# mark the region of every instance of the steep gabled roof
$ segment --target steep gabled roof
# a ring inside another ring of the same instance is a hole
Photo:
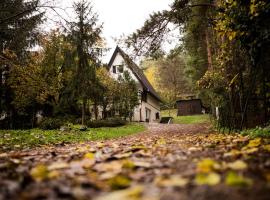
[[[121,48],[117,46],[109,63],[109,67],[111,67],[118,53],[122,56],[126,64],[130,69],[136,77],[140,82],[146,91],[148,92],[155,98],[159,101],[161,102],[162,101],[161,99],[146,77],[143,72],[132,60]]]

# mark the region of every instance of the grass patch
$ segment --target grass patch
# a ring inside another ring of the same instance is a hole
[[[141,132],[145,130],[145,128],[142,124],[131,123],[124,126],[112,128],[92,128],[85,131],[79,131],[77,128],[80,126],[73,126],[71,131],[66,132],[62,132],[58,130],[49,130],[45,131],[40,129],[22,130],[0,130],[0,151],[4,151],[16,149],[31,148],[40,146],[45,145],[53,145],[67,143],[75,143],[89,141],[100,140],[104,140],[116,138],[133,134]]]
[[[257,127],[253,129],[248,129],[241,132],[241,134],[245,136],[247,135],[251,137],[251,138],[262,137],[266,138],[270,138],[270,128],[268,127],[263,128],[261,127]]]
[[[200,115],[182,116],[177,116],[177,109],[174,109],[170,110],[165,110],[161,111],[162,118],[163,117],[168,117],[170,116],[174,118],[173,121],[173,123],[178,124],[193,124],[206,123],[210,122],[210,120],[209,115]]]

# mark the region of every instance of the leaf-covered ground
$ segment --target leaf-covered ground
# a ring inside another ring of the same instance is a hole
[[[199,200],[248,199],[269,199],[270,195],[270,140],[258,138],[254,139],[238,135],[224,135],[213,132],[206,123],[195,125],[150,125],[149,130],[139,134],[102,142],[90,142],[78,144],[61,145],[12,152],[0,153],[0,199],[80,199],[109,200],[157,200],[162,199],[166,200],[193,199]]]

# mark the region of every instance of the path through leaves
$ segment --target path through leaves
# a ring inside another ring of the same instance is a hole
[[[253,139],[237,135],[225,135],[212,132],[207,124],[189,125],[162,125],[154,124],[149,126],[148,131],[120,139],[101,142],[92,142],[79,144],[54,146],[16,152],[0,152],[0,199],[74,199],[113,200],[163,200],[194,199],[199,200],[210,199],[270,199],[270,139]]]

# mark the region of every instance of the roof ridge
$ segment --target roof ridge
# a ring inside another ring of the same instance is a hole
[[[157,99],[157,100],[162,101],[161,99],[149,81],[145,75],[143,71],[128,55],[117,45],[113,55],[109,63],[110,68],[118,52],[120,53],[128,66],[141,83],[146,90],[147,88],[147,90],[151,95]]]

